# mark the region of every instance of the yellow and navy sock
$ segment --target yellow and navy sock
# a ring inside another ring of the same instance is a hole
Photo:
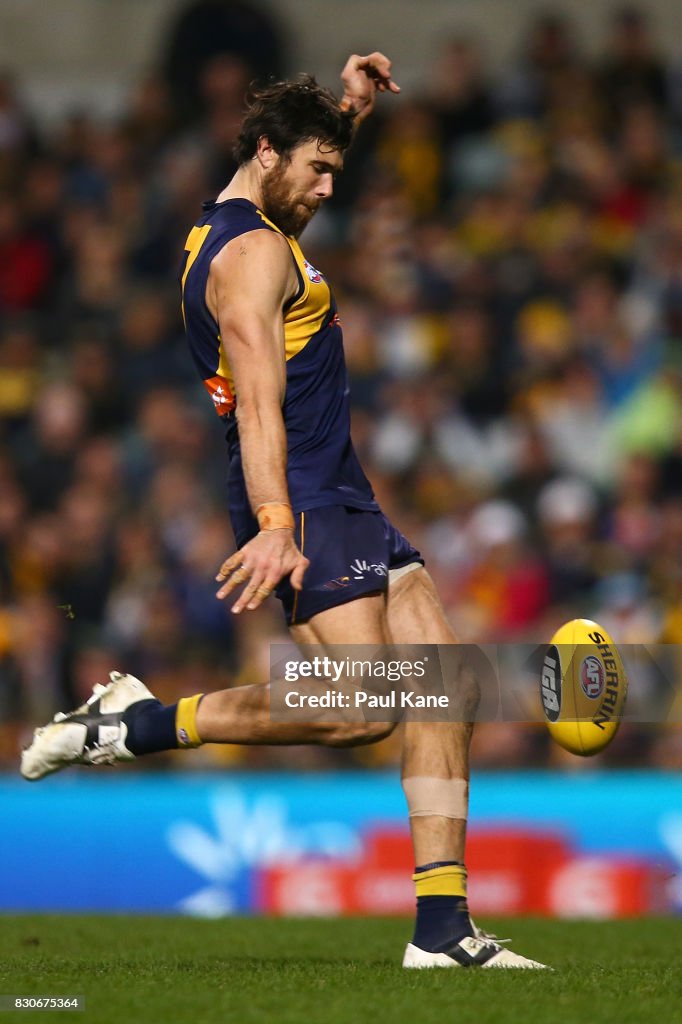
[[[455,861],[440,861],[417,867],[413,876],[416,892],[417,910],[413,944],[421,949],[434,952],[444,949],[468,935],[474,934],[469,914],[467,900],[467,873],[463,863]]]
[[[166,706],[157,700],[148,700],[135,703],[124,713],[123,720],[127,727],[126,747],[136,756],[173,749],[196,747],[202,742],[197,731],[196,722],[197,709],[204,694],[199,694],[188,698],[183,698],[176,704]]]

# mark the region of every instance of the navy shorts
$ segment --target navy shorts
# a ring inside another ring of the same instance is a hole
[[[380,511],[368,511],[345,506],[325,506],[295,514],[295,541],[310,563],[304,577],[302,590],[298,592],[291,587],[288,577],[277,586],[275,592],[282,603],[288,624],[304,621],[322,611],[345,603],[366,594],[385,591],[388,586],[388,571],[415,562],[423,564],[422,556]],[[237,543],[240,548],[249,538],[237,537]]]

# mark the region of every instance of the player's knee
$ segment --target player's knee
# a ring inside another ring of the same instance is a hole
[[[364,722],[336,723],[327,735],[325,741],[326,745],[334,747],[351,747],[375,743],[389,736],[396,727],[396,723]]]

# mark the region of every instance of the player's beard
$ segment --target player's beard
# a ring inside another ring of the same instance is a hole
[[[304,202],[304,194],[292,190],[292,185],[287,180],[286,172],[278,168],[274,168],[263,177],[262,185],[263,213],[286,235],[296,237],[300,235],[318,208],[319,204],[314,205]]]

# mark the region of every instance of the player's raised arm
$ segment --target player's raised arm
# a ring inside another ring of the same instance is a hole
[[[307,562],[294,543],[292,515],[286,478],[287,444],[282,409],[286,379],[282,307],[293,293],[296,283],[289,248],[283,237],[271,231],[254,231],[233,240],[214,258],[208,284],[208,297],[217,314],[222,340],[234,379],[243,471],[250,503],[261,528],[257,536],[223,563],[217,579],[225,582],[217,594],[222,599],[241,583],[248,583],[233,607],[234,612],[257,607],[284,576],[291,575],[292,587],[300,589]]]
[[[377,92],[385,92],[400,93],[400,87],[392,80],[391,73],[392,63],[389,58],[377,51],[366,56],[351,55],[342,70],[341,77],[345,92],[339,104],[343,110],[354,110],[357,124],[364,119],[373,111]]]

